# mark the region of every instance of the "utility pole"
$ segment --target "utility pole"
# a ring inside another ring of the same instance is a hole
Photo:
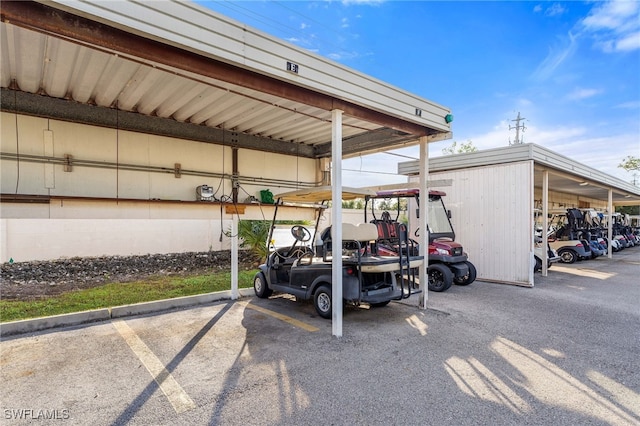
[[[516,131],[516,136],[513,144],[509,138],[509,145],[515,145],[522,144],[523,142],[523,136],[521,140],[520,133],[521,129],[523,134],[526,128],[523,122],[521,125],[520,122],[525,120],[526,118],[520,116],[520,112],[518,112],[518,115],[516,119],[512,120],[510,120],[516,122],[516,125],[512,127],[513,126],[509,125],[509,130],[511,130],[515,129]]]

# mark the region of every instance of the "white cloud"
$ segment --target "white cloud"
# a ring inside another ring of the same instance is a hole
[[[640,100],[635,100],[637,101],[631,101],[619,104],[615,106],[615,108],[626,109],[639,109],[640,107]]]
[[[550,49],[549,53],[545,59],[540,64],[534,72],[533,77],[540,80],[545,80],[551,77],[557,68],[567,59],[573,55],[577,47],[576,37],[570,31],[565,38],[560,39],[560,45]]]
[[[575,90],[567,95],[567,99],[572,100],[580,100],[590,98],[599,94],[603,92],[602,90],[598,89],[594,89],[576,88]]]
[[[592,9],[589,15],[582,22],[585,28],[595,31],[605,29],[621,31],[625,31],[630,26],[637,27],[638,12],[640,8],[640,2],[619,0],[601,3]],[[632,21],[636,21],[635,25]]]
[[[385,2],[385,0],[342,0],[342,4],[345,5],[371,5],[376,6],[381,4]]]
[[[616,42],[615,50],[622,51],[629,51],[633,50],[640,49],[640,30],[635,32],[634,32],[627,35]]]
[[[545,15],[548,16],[555,16],[560,15],[564,13],[566,9],[563,6],[558,3],[554,3],[554,4],[545,10]]]
[[[534,6],[533,11],[535,13],[539,13],[544,12],[544,16],[555,16],[563,14],[567,9],[559,3],[555,3],[545,9],[543,7],[540,3]]]
[[[631,176],[617,165],[628,155],[637,156],[639,147],[637,134],[615,134],[593,137],[587,128],[576,126],[558,126],[550,128],[541,128],[528,124],[524,133],[524,143],[533,143],[544,147],[578,162],[628,182]],[[352,158],[344,161],[343,182],[366,182],[366,184],[351,186],[373,186],[407,182],[406,176],[397,175],[397,163],[419,158],[419,148],[415,146],[393,151],[407,158],[381,153]],[[514,130],[509,130],[510,120],[502,120],[494,125],[492,129],[485,133],[465,136],[429,144],[429,158],[442,157],[442,149],[451,146],[453,139],[461,143],[470,140],[479,151],[509,146],[509,138],[514,139],[515,134]],[[615,142],[616,149],[608,149]]]
[[[636,1],[630,1],[619,0],[603,3],[599,3],[593,8],[588,16],[581,21],[581,25],[583,29],[594,37],[594,46],[607,53],[630,51],[640,49],[640,19],[637,18],[640,14],[640,2]]]

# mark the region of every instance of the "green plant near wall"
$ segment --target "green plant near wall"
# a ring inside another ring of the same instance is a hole
[[[238,236],[241,240],[240,247],[249,250],[263,261],[265,260],[269,253],[269,250],[267,244],[271,222],[266,220],[240,220],[238,224]],[[308,221],[276,221],[276,224],[281,225],[301,225],[308,226],[312,223]]]
[[[270,222],[265,220],[240,220],[238,224],[238,236],[241,240],[240,247],[245,249],[249,249],[252,253],[259,257],[261,261],[265,260],[268,254],[267,239],[269,234]]]

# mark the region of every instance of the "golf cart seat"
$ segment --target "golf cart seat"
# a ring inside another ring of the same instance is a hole
[[[357,251],[361,251],[363,255],[370,253],[375,253],[375,245],[370,244],[376,241],[378,237],[377,228],[372,224],[363,223],[356,225],[348,223],[342,223],[343,255],[350,255]],[[323,243],[323,249],[326,259],[326,254],[332,252],[331,239],[331,225],[321,232],[320,237]]]
[[[389,212],[386,211],[382,213],[381,219],[375,219],[370,222],[376,226],[378,236],[376,237],[379,239],[384,240],[388,243],[393,244],[397,244],[399,239],[397,227],[398,227],[398,222],[392,219]]]

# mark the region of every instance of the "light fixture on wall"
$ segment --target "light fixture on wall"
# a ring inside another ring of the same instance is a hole
[[[584,181],[579,183],[580,186],[584,186],[588,185],[588,182]]]

